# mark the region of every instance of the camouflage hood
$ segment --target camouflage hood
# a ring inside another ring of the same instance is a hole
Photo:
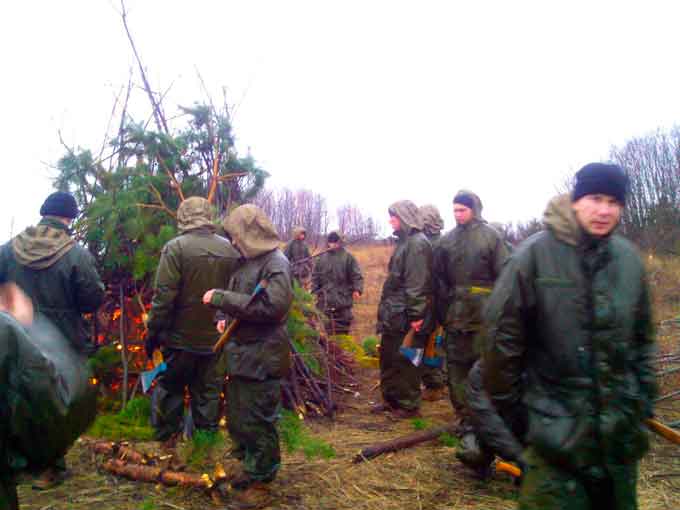
[[[444,222],[437,207],[429,204],[420,207],[419,212],[423,223],[424,233],[428,236],[434,236],[439,235],[444,227]]]
[[[267,216],[260,208],[252,204],[246,204],[236,208],[224,221],[223,226],[235,245],[246,259],[252,259],[278,248],[279,244],[279,238],[276,230]]]
[[[413,230],[422,231],[423,229],[423,222],[416,205],[409,200],[403,200],[394,203],[389,207],[388,211],[390,215],[398,217],[402,224],[402,231],[407,234],[410,234]]]
[[[70,237],[67,227],[54,218],[47,216],[36,226],[29,227],[15,237],[12,241],[12,246],[15,258],[19,264],[38,270],[50,267],[59,260],[75,246],[75,241]]]
[[[306,234],[306,230],[304,227],[300,226],[297,226],[293,228],[292,233],[292,237],[293,239],[297,239],[298,235],[302,234],[302,233]]]
[[[471,198],[474,204],[473,210],[474,218],[480,221],[485,221],[482,216],[482,212],[483,206],[481,200],[478,195],[473,192],[469,190],[461,189],[456,194],[454,198],[454,203],[456,202],[456,198],[462,196],[466,196]]]
[[[553,198],[548,204],[543,216],[543,222],[548,229],[553,232],[556,238],[570,245],[577,246],[582,238],[582,231],[573,212],[571,198],[569,194],[565,194]]]
[[[181,233],[200,228],[207,228],[214,231],[217,228],[212,223],[212,208],[208,200],[202,197],[191,197],[184,200],[180,205],[177,212],[177,220],[178,228]]]

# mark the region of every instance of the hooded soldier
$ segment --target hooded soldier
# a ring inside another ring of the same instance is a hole
[[[414,333],[412,348],[424,348],[427,339],[433,328],[432,305],[432,251],[430,243],[422,232],[423,224],[416,205],[412,201],[402,200],[389,206],[390,223],[397,238],[395,249],[389,261],[387,278],[384,284],[378,310],[377,331],[381,336],[380,363],[381,390],[384,403],[374,407],[375,412],[388,411],[401,418],[413,416],[418,413],[421,396],[421,368],[417,359],[415,363],[399,352],[405,337],[411,328]]]
[[[293,229],[291,241],[285,246],[284,253],[291,263],[292,273],[294,277],[302,287],[307,285],[312,268],[312,264],[310,251],[306,241],[306,228],[298,226]]]
[[[479,354],[479,346],[476,338],[481,328],[481,312],[508,253],[500,234],[486,223],[482,216],[482,203],[478,196],[470,191],[462,190],[455,195],[453,202],[456,227],[442,237],[434,252],[434,276],[437,319],[444,328],[450,397],[454,408],[460,415],[464,414],[464,392],[467,375]]]
[[[440,367],[431,367],[423,364],[422,378],[422,382],[425,388],[422,394],[423,400],[432,401],[437,401],[444,397],[446,389],[446,378],[444,369]],[[419,213],[423,222],[423,232],[430,242],[433,252],[438,245],[441,238],[441,232],[444,227],[444,222],[437,207],[429,204],[419,207]],[[438,328],[430,334],[441,340],[441,328]],[[442,359],[445,354],[441,348],[437,348],[437,355]]]
[[[206,199],[201,197],[190,197],[182,202],[177,211],[178,235],[163,247],[155,279],[146,343],[147,356],[151,357],[154,350],[160,348],[167,366],[167,370],[159,375],[154,391],[152,420],[156,439],[172,447],[179,435],[182,424],[185,388],[189,390],[192,415],[196,428],[210,432],[217,432],[219,417],[219,395],[222,387],[223,375],[218,372],[217,364],[218,358],[211,349],[219,337],[213,325],[214,314],[200,303],[204,291],[229,278],[238,265],[239,254],[229,241],[215,234],[215,227],[212,222],[212,207]]]
[[[518,507],[527,510],[541,509],[578,510],[605,508],[616,510],[637,510],[636,489],[638,462],[649,447],[643,420],[651,416],[657,390],[654,363],[655,347],[646,270],[633,244],[613,233],[621,218],[629,181],[621,168],[614,164],[590,163],[577,172],[573,193],[552,199],[543,217],[547,230],[534,235],[519,246],[499,277],[484,314],[488,333],[481,370],[483,386],[501,415],[521,402],[528,408],[527,448],[520,459],[524,474]],[[513,427],[506,421],[506,432]]]
[[[328,250],[317,258],[312,276],[312,285],[311,292],[316,296],[317,306],[327,317],[327,331],[332,334],[349,334],[350,326],[353,319],[352,310],[353,302],[359,298],[363,291],[363,277],[355,257],[345,249],[341,235],[336,231],[332,231],[327,235]]]
[[[28,227],[0,249],[0,282],[8,281],[15,282],[24,293],[31,299],[34,310],[43,315],[58,328],[62,335],[70,341],[76,351],[82,355],[92,354],[96,349],[89,334],[82,314],[95,312],[103,302],[105,297],[104,285],[96,269],[94,259],[88,250],[77,244],[71,236],[69,226],[78,213],[77,201],[70,193],[56,192],[47,197],[40,209],[41,221],[35,226]],[[48,489],[60,483],[67,477],[66,461],[62,458],[36,478],[33,485],[35,489]]]
[[[232,455],[242,463],[242,473],[232,479],[233,496],[240,508],[260,508],[270,501],[270,482],[274,480],[281,463],[279,438],[276,426],[281,408],[281,381],[290,368],[290,341],[286,327],[286,321],[293,298],[289,261],[280,250],[278,234],[265,213],[255,205],[247,204],[235,209],[224,221],[224,228],[243,257],[245,263],[233,274],[225,290],[213,289],[204,294],[203,302],[227,314],[230,319],[239,321],[225,348],[227,372],[230,378],[227,387],[228,410],[227,423],[233,446]],[[230,466],[229,471],[234,472],[235,466]]]

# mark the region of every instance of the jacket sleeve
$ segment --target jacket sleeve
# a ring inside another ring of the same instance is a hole
[[[316,258],[313,269],[312,273],[311,286],[311,294],[317,295],[320,291],[322,287],[322,272],[323,256]]]
[[[437,322],[442,325],[445,325],[449,303],[450,305],[449,295],[451,287],[447,273],[446,252],[440,242],[433,252],[433,269],[432,273],[434,302],[434,309]]]
[[[524,357],[527,349],[527,329],[534,306],[535,297],[532,282],[520,257],[513,257],[508,262],[497,281],[486,305],[484,320],[487,337],[482,348],[482,373],[483,385],[495,404],[499,406],[501,412],[508,406],[516,405],[522,395],[522,377]]]
[[[409,322],[412,322],[424,319],[431,304],[427,302],[431,300],[432,284],[432,260],[431,245],[427,242],[413,242],[408,248],[404,261],[403,273],[406,303],[406,311]]]
[[[648,417],[653,415],[654,400],[658,393],[657,382],[653,362],[656,351],[654,341],[655,335],[650,303],[648,286],[645,278],[643,278],[641,295],[637,307],[634,329],[635,359],[632,365],[635,372],[644,401],[646,413]]]
[[[491,272],[495,281],[501,273],[504,264],[510,253],[507,246],[501,237],[497,235],[495,238],[495,243],[493,247],[492,265]]]
[[[78,263],[74,268],[73,276],[75,281],[76,297],[78,305],[78,309],[80,313],[88,313],[96,311],[104,301],[105,297],[105,287],[96,269],[94,258],[87,249],[82,249],[82,253]]]
[[[160,332],[169,328],[172,322],[172,316],[174,308],[174,302],[180,290],[181,280],[181,262],[180,255],[173,245],[166,245],[162,251],[154,282],[154,293],[149,314],[148,327],[150,336],[156,335]]]
[[[351,283],[351,287],[353,292],[355,291],[363,294],[364,281],[362,273],[358,263],[356,259],[353,255],[348,252],[348,256],[349,262],[348,266],[349,280]]]
[[[285,260],[277,259],[266,264],[261,273],[261,279],[267,282],[267,287],[251,299],[251,295],[227,290],[215,290],[211,301],[212,305],[222,310],[230,316],[245,321],[255,323],[278,323],[284,320],[291,306],[293,298],[292,283],[289,264]]]
[[[289,261],[292,262],[292,249],[293,241],[289,241],[286,245],[283,251],[284,254]]]

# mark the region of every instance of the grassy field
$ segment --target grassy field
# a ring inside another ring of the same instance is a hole
[[[347,396],[335,421],[316,420],[305,423],[313,435],[331,445],[335,451],[335,458],[308,460],[302,452],[284,453],[283,469],[273,485],[276,500],[271,508],[311,510],[336,509],[388,510],[395,509],[488,509],[499,510],[515,508],[517,490],[506,475],[498,475],[489,483],[479,483],[455,460],[453,447],[438,441],[355,465],[350,460],[365,446],[412,432],[418,428],[449,422],[454,417],[448,401],[424,402],[422,420],[395,421],[368,413],[369,406],[380,398],[374,387],[378,379],[377,369],[364,369],[357,374],[362,386],[356,394]],[[20,486],[21,505],[24,510],[135,509],[204,509],[215,504],[201,491],[164,487],[115,478],[100,469],[98,459],[83,440],[74,446],[67,459],[75,475],[59,488],[40,493],[32,491],[28,485]],[[677,510],[680,506],[680,452],[666,441],[654,438],[652,451],[642,463],[639,486],[640,508],[644,510]],[[680,260],[649,258],[650,279],[656,315],[660,349],[664,352],[677,352],[680,326],[674,319],[680,314],[680,292],[676,284],[680,279]],[[354,337],[358,342],[374,333],[376,309],[391,247],[352,247],[366,278],[365,292],[355,307]],[[657,414],[664,420],[680,419],[680,405],[669,400],[657,408]],[[150,442],[135,445],[139,450],[158,451],[158,444]],[[664,391],[680,386],[680,379],[664,381]],[[206,472],[212,471],[212,462],[204,466]],[[219,460],[223,452],[218,452],[212,461]],[[225,451],[230,446],[225,439]]]

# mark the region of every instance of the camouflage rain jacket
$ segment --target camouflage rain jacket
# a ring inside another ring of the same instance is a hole
[[[72,344],[77,351],[88,354],[92,349],[89,333],[81,314],[94,312],[103,302],[105,297],[104,286],[95,267],[95,262],[89,251],[76,243],[70,236],[68,228],[55,218],[46,216],[35,227],[29,227],[0,249],[0,281],[14,281],[31,298],[35,312],[45,315]]]
[[[215,234],[215,228],[211,222],[211,207],[207,200],[201,197],[191,197],[182,202],[178,210],[177,218],[180,235],[168,242],[163,248],[155,279],[153,299],[148,321],[149,335],[161,335],[165,345],[171,348],[200,353],[209,353],[219,337],[213,323],[214,313],[200,302],[204,293],[226,281],[238,266],[240,254],[227,240]]]
[[[435,291],[436,312],[438,321],[448,331],[462,331],[467,332],[478,331],[481,326],[481,314],[485,303],[508,255],[508,251],[499,233],[485,222],[481,216],[482,204],[478,197],[472,192],[461,190],[459,194],[463,193],[472,197],[477,205],[474,209],[474,218],[465,225],[458,225],[441,238],[434,252],[433,272]]]
[[[417,208],[412,202],[406,200],[395,203],[389,207],[390,214],[398,217],[401,222],[401,229],[395,233],[397,240],[396,246],[388,265],[388,275],[383,285],[377,319],[377,332],[402,335],[408,331],[412,322],[424,319],[423,327],[416,336],[424,347],[424,341],[433,329],[432,300],[432,251],[430,243],[422,232],[423,224]]]
[[[353,304],[352,296],[353,292],[363,293],[363,277],[355,257],[342,246],[337,249],[325,253],[319,256],[315,265],[312,277],[312,292],[317,298],[317,305],[322,310],[332,309],[337,310],[351,308]]]
[[[277,232],[263,211],[254,205],[248,204],[236,208],[224,221],[224,227],[245,259],[243,265],[233,274],[226,290],[216,290],[210,304],[223,311],[232,319],[239,319],[239,324],[225,348],[227,359],[227,371],[230,375],[262,381],[285,376],[290,368],[290,349],[286,321],[293,297],[289,261],[278,248],[279,242]],[[259,282],[266,282],[266,288],[251,299],[252,294]]]
[[[488,344],[483,355],[482,375],[485,387],[498,409],[515,406],[521,397],[528,410],[528,443],[547,461],[571,470],[606,464],[624,464],[634,462],[644,454],[649,444],[642,420],[651,415],[656,386],[652,359],[654,355],[653,327],[644,267],[634,247],[618,235],[597,239],[586,234],[579,226],[572,211],[570,197],[565,195],[551,201],[543,218],[548,230],[534,235],[522,244],[511,257],[496,285],[485,314],[488,331]],[[526,379],[525,390],[521,383],[523,372]]]

